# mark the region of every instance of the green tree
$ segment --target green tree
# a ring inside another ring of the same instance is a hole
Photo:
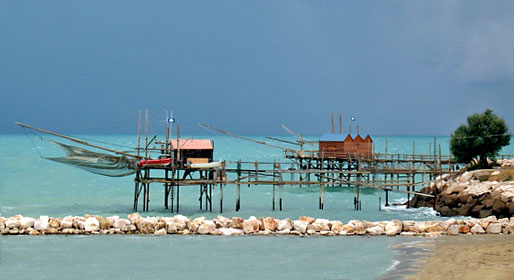
[[[498,153],[502,147],[510,144],[510,135],[508,132],[508,128],[504,119],[499,117],[488,108],[484,113],[470,115],[467,119],[467,125],[463,124],[457,128],[450,138],[450,145],[451,151],[457,161],[463,163],[470,163],[473,159],[478,158],[480,167],[488,167],[487,158],[494,158]]]

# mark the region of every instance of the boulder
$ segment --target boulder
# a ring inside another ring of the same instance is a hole
[[[213,221],[209,220],[205,220],[198,228],[197,233],[200,234],[206,235],[207,234],[214,233],[214,232],[216,229],[216,225]]]
[[[242,227],[245,234],[249,234],[258,232],[260,228],[260,226],[259,221],[255,219],[248,219],[250,220],[245,220],[243,223],[243,227]]]
[[[85,224],[85,231],[88,232],[99,231],[100,229],[100,224],[98,220],[94,217],[90,217],[86,219]]]
[[[181,231],[187,228],[188,227],[190,222],[188,218],[182,215],[175,215],[172,219],[173,222],[177,230],[177,231]]]
[[[232,220],[230,219],[219,215],[214,221],[214,222],[218,228],[227,228],[231,226],[232,222]]]
[[[60,227],[60,223],[55,219],[51,218],[49,221],[49,223],[48,223],[50,228],[56,228],[56,229]]]
[[[197,231],[199,227],[206,219],[207,218],[203,217],[204,216],[193,219],[193,220],[189,227],[189,230],[194,233],[197,232]]]
[[[305,220],[297,220],[293,221],[293,226],[294,230],[299,232],[302,233],[306,233],[307,229],[308,224],[309,226],[309,221]]]
[[[175,223],[176,222],[171,221],[167,223],[166,224],[166,230],[168,234],[173,234],[178,232],[179,231]]]
[[[402,232],[402,228],[397,225],[397,223],[392,222],[388,222],[385,226],[385,234],[388,236],[394,236],[401,233]]]
[[[141,219],[141,216],[137,213],[133,213],[128,215],[128,218],[132,224],[136,224],[136,220],[137,221]]]
[[[11,229],[19,228],[21,224],[20,221],[21,220],[15,219],[11,219],[7,220],[5,224],[6,228]]]
[[[486,231],[487,233],[492,234],[498,234],[502,232],[502,230],[501,223],[497,222],[492,222],[487,226]]]
[[[167,234],[166,229],[162,228],[163,229],[160,229],[154,232],[154,235],[158,236],[162,236]]]
[[[240,229],[232,228],[220,228],[219,230],[221,234],[221,235],[226,236],[239,235],[243,235],[244,233],[244,231]]]
[[[484,230],[478,223],[474,225],[470,230],[471,233],[476,234],[482,234],[486,232]]]
[[[404,221],[403,224],[403,230],[401,231],[408,232],[418,232],[416,226],[415,228],[416,222],[414,221]]]
[[[457,223],[456,219],[452,218],[451,219],[447,219],[449,220],[444,221],[442,225],[443,231],[447,231],[450,226],[453,225]]]
[[[34,224],[35,220],[34,218],[28,217],[23,217],[19,220],[20,222],[20,227],[21,229],[25,229],[32,228]]]
[[[366,229],[366,233],[369,235],[374,236],[376,236],[384,234],[384,230],[381,226],[375,225],[377,226],[373,226]]]
[[[39,231],[40,232],[44,232],[48,230],[49,226],[49,220],[48,216],[40,216],[40,218],[34,222],[34,229]]]
[[[330,230],[330,226],[329,223],[330,223],[328,219],[317,219],[310,225],[312,225],[314,230],[319,232],[322,231],[328,231]]]
[[[141,218],[137,220],[136,219],[135,225],[137,229],[139,232],[144,234],[153,233],[155,232],[155,225],[152,223],[155,222],[151,219]]]
[[[94,217],[98,220],[100,227],[100,229],[109,229],[111,225],[109,221],[105,218],[101,216],[95,215]]]
[[[331,224],[331,231],[334,231],[339,232],[343,230],[343,223],[340,221],[332,221]]]
[[[459,226],[457,224],[453,224],[451,225],[450,225],[447,231],[447,234],[450,235],[458,235],[459,233]]]
[[[240,217],[232,217],[232,227],[236,229],[243,229],[243,225],[244,219]]]
[[[122,229],[126,227],[128,225],[132,223],[129,220],[125,219],[119,219],[114,222],[113,227],[117,229]]]
[[[74,227],[73,226],[73,217],[69,216],[67,216],[63,218],[61,222],[61,225],[60,225],[62,229],[66,229]]]
[[[290,219],[281,219],[283,220],[279,220],[277,227],[278,232],[279,231],[283,231],[287,230],[289,231],[293,229],[293,227],[292,223]]]
[[[352,232],[355,234],[362,235],[366,234],[366,229],[361,221],[357,220],[350,220],[347,225],[347,226],[351,227],[352,230],[350,232],[345,226],[344,228],[348,233]]]
[[[299,217],[300,222],[301,221],[305,221],[309,223],[307,224],[312,224],[315,220],[314,218],[306,216],[303,216]]]
[[[154,225],[155,231],[162,229],[166,229],[166,221],[164,219],[160,218],[161,219],[158,219],[157,223]]]
[[[435,221],[431,222],[426,222],[426,226],[425,231],[428,232],[441,232],[445,231],[443,229],[442,223]]]
[[[470,228],[469,225],[459,225],[459,232],[464,234],[470,232]]]
[[[263,224],[264,230],[276,231],[278,227],[278,225],[275,219],[271,217],[265,217],[267,218],[263,219]]]
[[[487,228],[489,224],[493,222],[497,222],[497,220],[496,216],[488,216],[488,217],[480,219],[478,222],[483,229]]]

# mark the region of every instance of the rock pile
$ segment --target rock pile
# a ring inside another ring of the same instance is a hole
[[[457,216],[455,215],[478,217],[486,217],[492,215],[500,217],[512,217],[514,214],[514,169],[504,168],[506,169],[498,169],[478,170],[467,172],[457,176],[444,175],[433,182],[427,187],[425,187],[419,191],[427,194],[437,194],[435,209],[443,216]],[[433,207],[433,198],[419,196],[416,196],[409,202],[411,207]]]
[[[514,167],[514,159],[498,159],[496,162],[502,167]]]
[[[491,234],[514,234],[514,218],[509,218],[498,219],[494,216],[478,219],[457,220],[453,218],[445,221],[402,221],[398,220],[374,222],[351,220],[345,224],[340,221],[302,217],[296,220],[252,217],[245,219],[238,217],[228,218],[220,216],[212,220],[201,217],[192,219],[181,215],[170,217],[142,217],[137,213],[129,214],[127,220],[118,216],[106,217],[89,215],[72,217],[56,218],[41,216],[37,219],[18,215],[7,218],[0,217],[0,232],[4,235],[21,235],[72,234],[147,234],[160,235],[175,234],[222,235],[226,236],[237,235],[292,235],[305,236],[367,235],[372,236],[384,235],[391,236],[429,236],[490,233]]]

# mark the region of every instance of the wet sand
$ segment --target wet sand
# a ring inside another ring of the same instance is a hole
[[[427,252],[426,257],[420,256],[410,271],[409,275],[405,275],[404,279],[509,279],[514,279],[514,235],[489,235],[451,236],[443,236],[429,241],[424,245],[420,244],[420,246],[431,247],[431,252]]]

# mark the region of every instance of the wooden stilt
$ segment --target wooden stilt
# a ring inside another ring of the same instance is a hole
[[[220,184],[220,213],[223,213],[223,184]]]

